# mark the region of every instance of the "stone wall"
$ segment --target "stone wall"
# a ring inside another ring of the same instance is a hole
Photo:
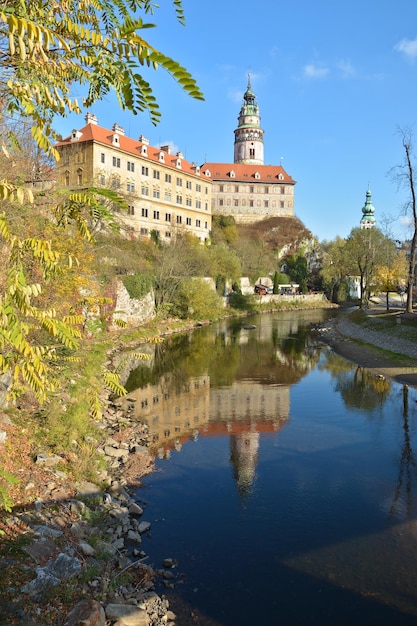
[[[113,319],[117,320],[118,319],[124,321],[130,326],[141,324],[154,318],[155,316],[155,304],[153,291],[149,293],[141,299],[132,299],[122,282],[118,280],[117,282],[115,307],[113,315]]]

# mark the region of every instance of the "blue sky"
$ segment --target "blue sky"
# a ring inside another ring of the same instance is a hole
[[[117,121],[130,137],[145,135],[152,145],[172,144],[190,161],[233,162],[234,131],[249,73],[260,109],[265,147],[265,164],[280,164],[297,182],[295,189],[295,213],[319,240],[346,237],[354,226],[358,226],[369,183],[378,226],[388,227],[395,238],[403,239],[410,234],[400,214],[408,196],[388,177],[389,170],[404,159],[398,128],[414,127],[417,139],[417,2],[410,0],[355,0],[336,2],[332,0],[295,0],[291,2],[278,0],[209,0],[183,0],[187,26],[177,24],[170,0],[160,0],[160,9],[145,20],[156,24],[157,28],[144,31],[150,43],[185,66],[194,76],[205,96],[205,102],[193,100],[162,70],[146,73],[162,110],[162,121],[154,128],[146,114],[135,116],[119,110],[115,97],[97,104],[90,110],[97,115],[99,124],[110,128]],[[57,130],[64,135],[84,125],[84,116],[71,116],[57,123]]]

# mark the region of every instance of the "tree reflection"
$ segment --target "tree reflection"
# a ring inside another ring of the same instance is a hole
[[[362,367],[356,366],[335,353],[330,351],[326,353],[326,360],[322,362],[320,369],[328,370],[337,383],[335,389],[339,392],[347,408],[354,409],[358,408],[368,412],[373,412],[384,404],[388,397],[391,389],[391,384],[385,377],[373,374],[368,370]]]
[[[398,478],[396,488],[394,493],[393,500],[390,510],[390,517],[394,517],[399,511],[400,505],[404,502],[406,513],[409,518],[412,512],[412,497],[413,477],[414,471],[417,467],[412,448],[411,441],[409,423],[409,412],[408,385],[403,385],[403,400],[402,404],[403,408],[402,414],[403,418],[403,428],[404,438],[401,453]],[[401,497],[404,491],[404,498]]]

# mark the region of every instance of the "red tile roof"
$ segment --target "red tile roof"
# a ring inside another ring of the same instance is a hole
[[[117,149],[135,156],[140,156],[156,163],[161,163],[160,158],[161,151],[164,156],[164,164],[178,171],[189,174],[200,176],[196,171],[196,165],[189,162],[181,156],[174,154],[168,154],[168,152],[159,148],[151,146],[146,142],[130,138],[114,130],[110,130],[93,123],[89,123],[78,131],[81,135],[77,141],[71,140],[72,134],[55,145],[59,148],[68,145],[93,141],[112,148]],[[119,141],[116,147],[112,141],[114,135],[118,135]],[[142,146],[146,146],[147,150],[146,157],[142,153]],[[177,167],[177,162],[180,157],[181,163],[181,168]]]
[[[201,167],[201,172],[203,176],[208,169],[211,175],[211,180],[247,182],[254,181],[252,182],[273,183],[284,182],[288,184],[296,184],[292,177],[288,175],[282,166],[278,166],[249,164],[227,163],[204,163]],[[281,180],[279,179],[280,173],[283,177]],[[234,176],[230,176],[233,170]],[[260,177],[255,177],[257,173]]]

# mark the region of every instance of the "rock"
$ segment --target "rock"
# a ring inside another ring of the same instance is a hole
[[[100,494],[100,490],[98,486],[96,484],[89,482],[85,481],[77,486],[77,495],[80,497],[88,498],[90,497],[94,497]]]
[[[35,596],[43,593],[47,590],[51,588],[60,584],[60,579],[53,575],[44,568],[36,567],[35,569],[36,577],[28,583],[21,587],[21,591],[30,595],[31,596]]]
[[[82,553],[86,556],[94,556],[96,552],[94,548],[89,544],[85,542],[80,542],[79,545],[79,547]]]
[[[38,454],[35,459],[35,463],[39,465],[42,465],[47,467],[51,467],[56,465],[62,462],[65,462],[63,458],[63,457],[60,456],[55,454],[51,455],[45,454]]]
[[[143,521],[139,523],[138,528],[138,532],[141,534],[146,533],[151,527],[151,523],[149,522]]]
[[[123,457],[127,457],[129,454],[129,450],[122,448],[116,448],[109,446],[105,446],[104,450],[106,455],[112,457],[118,458]]]
[[[122,604],[108,604],[105,609],[105,612],[107,620],[119,620],[127,626],[150,626],[150,621],[147,613],[145,610],[135,606]]]
[[[81,572],[81,566],[80,562],[77,558],[68,556],[67,554],[61,553],[54,560],[49,562],[44,568],[46,572],[62,580],[66,580],[73,577],[77,575]]]
[[[91,599],[87,599],[81,601],[75,605],[68,615],[64,626],[105,626],[105,613],[103,607],[96,601]]]
[[[135,516],[140,517],[143,513],[143,509],[136,503],[131,503],[129,506],[128,510],[129,514]]]

